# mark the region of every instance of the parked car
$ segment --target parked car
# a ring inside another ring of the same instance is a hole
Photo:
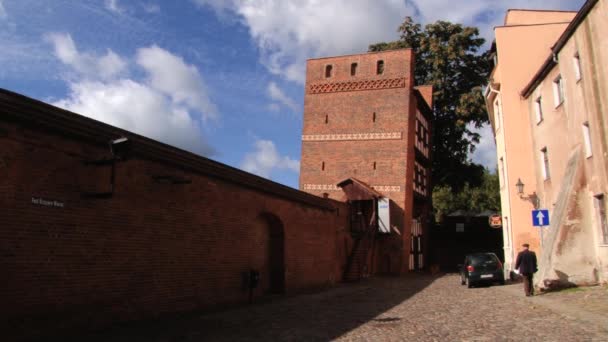
[[[466,255],[464,262],[460,269],[461,281],[461,285],[466,285],[470,288],[481,283],[498,283],[504,286],[505,280],[503,269],[503,266],[498,257],[493,253],[474,253],[472,254]]]

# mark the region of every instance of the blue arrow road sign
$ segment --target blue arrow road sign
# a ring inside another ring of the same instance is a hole
[[[548,226],[549,224],[549,213],[547,209],[541,209],[539,210],[533,210],[532,212],[532,216],[533,226]]]

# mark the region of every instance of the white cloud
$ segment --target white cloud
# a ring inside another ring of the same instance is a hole
[[[66,98],[56,101],[55,105],[115,126],[203,155],[209,155],[214,152],[201,133],[202,124],[206,118],[217,118],[218,114],[214,104],[208,98],[205,85],[196,67],[186,64],[183,59],[155,45],[137,50],[136,65],[142,68],[147,77],[141,81],[118,76],[128,65],[124,59],[110,51],[104,56],[99,57],[88,53],[79,53],[70,35],[53,34],[47,36],[54,47],[56,55],[61,61],[72,69],[76,76],[72,76],[68,82],[70,90]]]
[[[104,3],[107,10],[108,8],[108,10],[119,14],[123,12],[123,10],[118,4],[118,0],[105,0]]]
[[[280,156],[274,144],[271,140],[264,140],[258,139],[255,143],[255,151],[247,154],[241,164],[241,168],[246,171],[256,174],[262,177],[269,178],[271,174],[274,170],[289,170],[295,172],[299,172],[300,164],[298,160],[294,160],[287,156]]]
[[[494,137],[492,130],[491,125],[485,125],[478,129],[469,124],[469,128],[472,132],[480,134],[480,140],[476,147],[475,151],[470,155],[471,160],[476,163],[480,164],[491,170],[495,170],[497,164],[496,149]]]
[[[261,61],[271,72],[289,80],[303,83],[305,76],[305,62],[307,58],[365,52],[371,43],[398,39],[397,29],[406,15],[415,15],[420,22],[426,23],[441,19],[471,25],[479,25],[482,36],[491,40],[493,35],[492,27],[501,23],[508,8],[531,8],[578,9],[584,0],[398,0],[334,0],[330,1],[314,0],[191,0],[200,5],[213,8],[220,18],[229,13],[237,17],[249,30],[250,35],[259,47]]]
[[[175,105],[163,94],[145,84],[139,83],[130,79],[122,79],[110,82],[96,82],[88,81],[71,83],[69,96],[65,99],[55,102],[54,105],[133,132],[203,155],[211,154],[213,150],[202,137],[199,123],[193,119],[187,109]]]
[[[149,82],[151,86],[170,96],[175,103],[185,105],[202,113],[204,119],[216,119],[218,115],[216,106],[210,100],[207,95],[207,89],[200,74],[195,66],[186,64],[181,57],[174,55],[167,51],[155,45],[139,49],[136,57],[137,63],[147,71],[149,75]]]
[[[4,7],[2,0],[0,0],[0,19],[4,19],[8,17],[7,13]]]
[[[127,65],[126,61],[109,49],[106,54],[102,56],[98,56],[88,53],[80,53],[77,49],[72,38],[69,34],[57,33],[46,34],[44,39],[53,44],[56,57],[63,63],[71,67],[82,76],[89,78],[93,78],[110,79],[126,71]]]
[[[237,15],[249,29],[250,34],[257,44],[261,53],[261,62],[274,74],[280,75],[288,80],[302,83],[304,79],[305,62],[307,58],[329,55],[343,54],[366,51],[370,43],[397,38],[396,30],[407,13],[406,3],[402,0],[371,1],[367,0],[336,0],[332,1],[310,0],[287,1],[281,0],[272,1],[264,0],[230,0],[226,1],[210,0],[195,0],[198,4],[212,7],[220,14],[228,11]]]
[[[272,99],[285,106],[295,112],[298,107],[294,100],[286,95],[284,93],[277,85],[275,82],[270,82],[267,89],[268,96]],[[277,106],[272,106],[273,109],[278,109]]]

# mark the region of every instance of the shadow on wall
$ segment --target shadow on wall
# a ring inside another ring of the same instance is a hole
[[[428,286],[441,275],[410,274],[402,277],[381,277],[371,278],[363,282],[346,284],[329,290],[310,294],[288,297],[274,297],[269,302],[203,315],[194,313],[187,315],[129,324],[84,336],[73,337],[72,341],[238,341],[266,341],[281,340],[326,341],[335,339],[370,321],[376,324],[392,324],[404,318],[382,314],[416,294]]]

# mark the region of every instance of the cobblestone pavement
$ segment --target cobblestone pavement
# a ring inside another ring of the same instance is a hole
[[[458,275],[430,276],[423,274],[397,278],[376,278],[355,284],[348,284],[319,293],[276,299],[269,302],[220,312],[167,321],[150,323],[110,330],[77,339],[97,341],[325,341],[333,340],[346,341],[608,341],[608,319],[606,311],[601,312],[601,307],[608,308],[608,296],[601,291],[608,291],[605,286],[589,290],[571,291],[528,297],[523,296],[522,284],[473,288],[461,287]]]

